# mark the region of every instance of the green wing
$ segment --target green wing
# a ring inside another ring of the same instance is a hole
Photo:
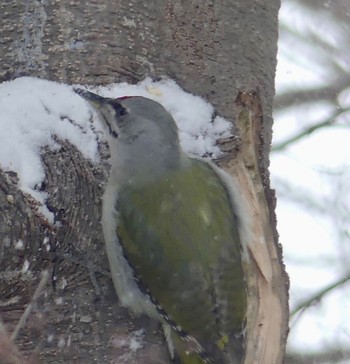
[[[215,351],[213,344],[222,348],[223,338],[240,335],[244,324],[246,304],[246,292],[241,259],[241,252],[236,222],[226,188],[209,164],[198,160],[192,160],[191,166],[182,170],[172,172],[162,179],[137,189],[129,187],[120,189],[118,202],[119,222],[117,232],[122,244],[124,253],[140,280],[141,287],[147,290],[169,317],[187,333],[192,336],[209,352]]]

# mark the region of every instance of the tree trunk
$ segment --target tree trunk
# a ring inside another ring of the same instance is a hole
[[[270,189],[268,169],[272,122],[272,104],[276,61],[278,0],[265,1],[249,0],[240,2],[219,0],[90,1],[19,1],[13,0],[0,3],[2,45],[0,52],[0,77],[3,82],[26,74],[66,83],[103,84],[122,81],[135,83],[148,76],[155,79],[165,75],[172,78],[185,90],[202,97],[212,103],[220,115],[235,123],[235,138],[221,144],[227,156],[217,162],[236,178],[249,205],[253,222],[254,238],[249,247],[252,263],[245,267],[249,289],[245,364],[255,363],[278,364],[283,362],[288,323],[287,289],[288,284],[277,239],[274,194]],[[0,315],[8,332],[12,332],[33,296],[43,271],[47,269],[50,276],[43,293],[37,300],[15,343],[23,355],[47,363],[169,363],[169,358],[161,331],[157,324],[145,317],[133,318],[119,305],[110,279],[100,223],[101,215],[101,197],[108,174],[108,147],[99,145],[103,164],[96,166],[85,160],[77,150],[65,141],[59,141],[61,148],[54,151],[44,148],[42,154],[47,176],[41,187],[49,196],[47,205],[58,223],[50,225],[40,213],[34,199],[20,191],[15,173],[0,171],[0,274],[1,280]],[[145,346],[133,354],[125,343],[143,335]],[[24,244],[23,250],[14,250],[14,245],[20,238]],[[12,353],[11,364],[21,355]],[[28,263],[30,268],[25,274],[21,268]]]

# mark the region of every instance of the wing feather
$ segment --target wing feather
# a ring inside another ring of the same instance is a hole
[[[209,352],[216,351],[224,337],[235,336],[242,331],[246,305],[245,285],[241,259],[241,250],[236,222],[228,194],[224,184],[208,163],[193,159],[191,166],[185,169],[173,172],[166,177],[155,182],[138,188],[124,187],[120,189],[118,204],[119,222],[117,233],[122,243],[124,254],[139,278],[141,285],[161,307],[168,317],[179,325],[183,331],[195,338]]]

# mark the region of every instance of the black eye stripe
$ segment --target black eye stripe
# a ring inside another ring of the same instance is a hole
[[[111,105],[117,114],[118,115],[123,116],[121,115],[126,115],[127,113],[126,107],[125,109],[120,103],[118,103],[115,99],[112,103],[111,101]]]

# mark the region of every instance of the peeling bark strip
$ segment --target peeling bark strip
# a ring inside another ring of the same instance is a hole
[[[263,119],[258,92],[240,93],[236,99],[238,118],[237,124],[240,132],[241,142],[237,156],[226,163],[224,167],[235,179],[242,194],[242,198],[246,201],[251,219],[251,239],[248,243],[248,247],[251,258],[250,264],[245,267],[248,286],[248,296],[247,329],[246,333],[247,341],[247,348],[245,364],[265,364],[269,363],[276,364],[282,363],[286,337],[288,329],[288,301],[287,292],[289,283],[288,278],[280,264],[281,258],[281,248],[277,244],[276,233],[271,224],[271,215],[275,221],[274,213],[267,203],[271,193],[264,186],[262,178],[266,172],[261,172],[259,168]]]

